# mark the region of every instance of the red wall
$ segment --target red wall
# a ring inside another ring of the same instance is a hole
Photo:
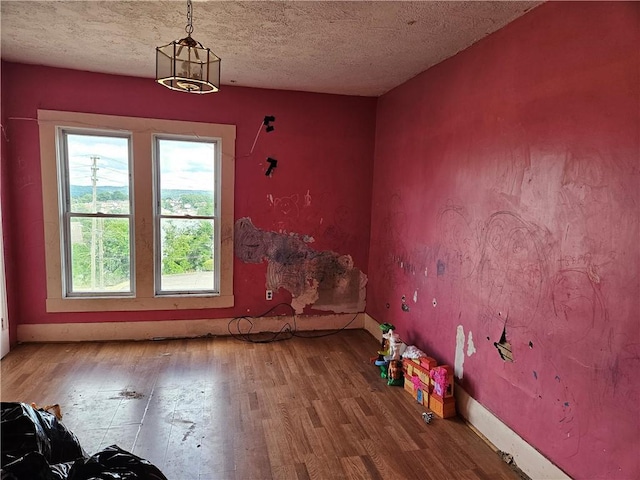
[[[462,387],[536,448],[574,478],[640,478],[638,462],[640,341],[639,268],[640,147],[639,88],[640,3],[552,3],[539,7],[465,51],[410,80],[378,99],[367,312],[380,322],[392,322],[405,341],[414,343],[446,364],[464,360]],[[515,362],[503,361],[494,343],[500,341],[504,328]],[[401,309],[403,295],[410,311]],[[468,350],[470,334],[476,351]]]
[[[257,228],[269,231],[284,230],[314,237],[313,249],[352,255],[355,266],[366,272],[367,267],[376,99],[224,86],[219,93],[205,96],[175,93],[151,80],[7,63],[2,63],[3,120],[8,136],[6,159],[3,152],[3,209],[9,268],[8,291],[15,337],[15,324],[217,318],[261,314],[280,301],[290,301],[285,292],[277,292],[272,302],[265,301],[266,264],[247,264],[235,259],[234,272],[235,307],[228,309],[110,313],[47,314],[45,310],[45,260],[37,109],[43,109],[230,124],[237,125],[236,154],[235,218],[250,217]],[[266,133],[263,127],[252,155],[248,156],[265,115],[275,115],[274,132]],[[271,177],[265,177],[268,156],[278,159],[277,169]],[[299,215],[292,215],[292,201],[298,207]],[[304,206],[306,193],[310,196],[311,206]],[[268,198],[284,200],[274,205]]]
[[[7,189],[9,168],[8,155],[8,137],[6,127],[8,121],[6,113],[4,108],[2,108],[0,118],[2,127],[0,134],[0,200],[2,207],[3,235],[3,249],[5,257],[4,268],[5,279],[7,280],[13,277],[14,266],[9,260],[13,255],[9,232],[10,220],[10,196]],[[14,309],[13,299],[9,296],[6,297],[6,306],[7,318],[11,320]],[[11,344],[15,344],[16,338],[15,326],[9,320],[9,339]],[[8,98],[6,90],[3,87],[0,92],[0,106],[4,106]],[[0,79],[2,75],[4,67],[4,62],[0,66]]]

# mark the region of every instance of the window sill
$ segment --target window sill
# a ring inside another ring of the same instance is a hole
[[[234,307],[234,295],[221,295],[217,296],[179,297],[175,296],[171,297],[127,298],[61,298],[49,298],[46,302],[46,309],[48,313],[61,312],[86,312],[131,311],[174,310],[225,308]]]

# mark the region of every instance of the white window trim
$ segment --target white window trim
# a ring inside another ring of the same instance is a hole
[[[54,312],[172,310],[181,309],[226,308],[234,305],[233,286],[233,242],[235,145],[236,127],[232,125],[215,124],[43,110],[38,110],[40,136],[41,167],[45,244],[47,288],[46,311]],[[132,133],[133,167],[134,213],[135,276],[133,280],[135,297],[99,298],[63,297],[59,189],[59,173],[56,142],[57,127],[123,130]],[[154,282],[154,259],[153,150],[154,134],[180,135],[221,139],[221,207],[220,290],[219,295],[190,295],[156,296]]]

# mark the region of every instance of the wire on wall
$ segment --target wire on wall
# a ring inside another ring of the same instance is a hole
[[[356,320],[358,314],[355,314],[353,318],[343,326],[336,330],[315,334],[302,334],[298,332],[295,309],[288,303],[279,303],[262,314],[255,316],[241,316],[231,319],[228,324],[228,332],[235,340],[251,343],[270,343],[287,340],[295,337],[302,338],[319,338],[334,335],[344,330]],[[253,320],[261,318],[266,316],[280,306],[286,306],[291,311],[292,319],[292,324],[288,321],[276,332],[264,332],[252,333],[255,325]],[[257,335],[261,336],[259,339]]]

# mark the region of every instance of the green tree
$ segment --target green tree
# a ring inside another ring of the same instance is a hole
[[[128,220],[124,219],[112,219],[104,221],[102,234],[104,253],[105,277],[105,285],[113,285],[128,280],[130,275],[130,237]]]
[[[163,247],[163,274],[169,274],[186,273],[207,270],[211,270],[211,264],[213,244],[213,221],[201,220],[187,220],[178,222],[170,221],[165,224]]]
[[[212,199],[209,197],[207,197],[206,201],[198,205],[197,210],[197,215],[206,216],[212,216],[214,212],[213,203]]]
[[[112,194],[112,200],[117,201],[124,201],[128,200],[128,195],[125,193],[121,191],[113,191]]]
[[[89,243],[74,243],[72,246],[72,273],[73,289],[84,289],[90,287],[90,272],[91,266],[90,247]]]
[[[127,219],[103,219],[96,222],[96,246],[95,251],[97,256],[99,251],[98,244],[102,241],[103,255],[102,260],[103,286],[111,286],[129,280],[130,274],[130,259],[129,224]],[[81,238],[76,238],[71,246],[72,256],[72,277],[74,290],[91,288],[91,271],[93,259],[91,257],[92,219],[88,218],[74,219],[74,224],[80,223],[80,232]],[[100,267],[97,263],[101,260],[96,257],[96,270],[99,271]]]

